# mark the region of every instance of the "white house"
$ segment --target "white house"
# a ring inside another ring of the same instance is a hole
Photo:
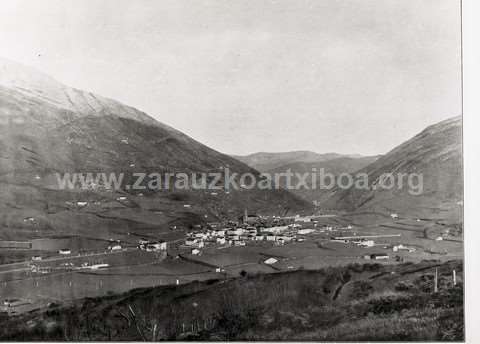
[[[60,249],[58,252],[59,254],[64,255],[69,255],[71,254],[71,250],[69,249]]]
[[[397,213],[391,213],[390,215],[392,219],[398,219],[398,217],[399,217]]]
[[[212,231],[212,234],[215,236],[224,237],[226,233],[226,231],[222,229],[223,230],[216,230]]]
[[[191,250],[191,254],[194,255],[199,255],[201,251],[199,249],[195,248]]]
[[[104,264],[99,264],[91,265],[89,268],[93,270],[96,270],[109,267],[109,264],[103,263]]]
[[[274,235],[267,235],[266,238],[267,241],[274,241],[276,240],[276,236]]]
[[[282,233],[282,232],[287,230],[288,228],[288,226],[276,226],[274,227],[266,228],[262,231],[267,232],[278,234],[276,233]]]
[[[357,245],[364,247],[373,247],[375,244],[376,243],[372,240],[364,240],[366,241],[362,241]]]
[[[307,228],[305,229],[300,229],[298,230],[298,234],[299,234],[303,235],[312,233],[316,230],[308,228]]]
[[[269,258],[264,261],[265,264],[270,265],[274,264],[278,262],[278,260],[272,257]]]
[[[187,238],[185,242],[185,245],[190,246],[194,246],[199,240],[195,238]]]
[[[380,260],[389,259],[389,255],[384,253],[380,253],[376,254],[372,254],[370,255],[371,259]]]
[[[222,245],[226,243],[226,238],[224,237],[217,237],[216,240],[217,243]]]
[[[226,231],[227,235],[234,235],[238,236],[243,234],[244,230],[241,228],[237,228],[235,229],[230,229]]]

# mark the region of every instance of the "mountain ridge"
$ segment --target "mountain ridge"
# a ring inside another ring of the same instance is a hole
[[[233,172],[259,174],[256,170],[237,160],[202,144],[177,130],[157,121],[139,110],[85,91],[75,90],[57,82],[52,78],[15,64],[0,62],[0,203],[0,218],[1,238],[17,239],[55,235],[78,235],[125,236],[131,232],[139,232],[145,235],[165,234],[173,224],[180,224],[185,228],[196,223],[224,218],[237,218],[248,206],[252,212],[271,214],[308,209],[310,204],[283,190],[238,190],[213,192],[209,190],[193,192],[155,190],[142,192],[131,190],[105,190],[98,186],[91,190],[60,190],[54,182],[54,173],[110,172],[118,174],[124,173],[131,177],[133,173],[196,172],[223,172],[227,167]],[[129,198],[124,202],[118,202],[119,197]],[[76,203],[88,205],[79,208]],[[100,227],[105,231],[95,231]]]
[[[258,152],[243,156],[239,155],[233,155],[231,156],[262,172],[266,172],[280,167],[284,165],[295,163],[316,163],[339,158],[360,158],[364,156],[356,154],[348,155],[350,154],[341,154],[332,152],[328,153],[318,153],[306,150],[296,150],[298,151],[276,152]]]
[[[462,116],[456,116],[431,125],[426,128],[419,133],[390,151],[359,171],[368,175],[369,183],[369,190],[357,190],[353,188],[346,190],[335,188],[324,199],[323,206],[351,210],[372,209],[384,212],[415,213],[419,216],[433,212],[441,215],[445,211],[452,211],[456,217],[460,216],[458,206],[463,198],[462,126]],[[381,175],[386,173],[418,175],[422,176],[423,192],[419,195],[409,194],[408,190],[396,188],[389,190],[374,188]]]

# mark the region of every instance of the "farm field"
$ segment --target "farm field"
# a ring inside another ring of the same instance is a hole
[[[156,286],[181,284],[197,281],[237,277],[245,274],[254,275],[296,270],[316,270],[328,267],[336,267],[368,262],[363,256],[379,253],[388,254],[389,259],[374,262],[389,265],[402,262],[418,263],[426,259],[444,261],[463,258],[463,243],[459,240],[434,240],[439,235],[455,224],[439,224],[437,220],[394,219],[376,214],[339,214],[331,217],[318,217],[316,222],[301,222],[302,227],[315,229],[314,233],[302,235],[304,242],[291,241],[281,246],[270,241],[248,241],[245,246],[228,246],[208,245],[197,255],[191,255],[190,248],[182,246],[184,231],[157,232],[151,228],[139,229],[133,236],[126,233],[114,238],[122,238],[122,250],[113,252],[106,249],[112,242],[100,238],[64,237],[50,237],[32,240],[34,250],[29,251],[31,255],[40,253],[45,260],[35,262],[35,266],[47,268],[47,273],[31,272],[29,255],[19,256],[27,259],[22,262],[0,266],[0,297],[25,299],[29,304],[19,307],[16,311],[21,312],[44,306],[51,302],[67,302],[84,298],[122,293],[132,289]],[[169,251],[156,253],[139,250],[136,246],[140,238],[162,238],[170,243]],[[374,245],[370,247],[361,247],[353,243],[355,237],[374,236]],[[86,264],[109,264],[105,268],[94,270],[78,269],[81,265]],[[64,247],[72,248],[72,254],[64,257],[58,255],[57,251]],[[415,250],[392,252],[393,245],[404,245]],[[332,241],[332,237],[352,237],[348,242]],[[277,260],[271,264],[264,263],[269,257]],[[326,230],[327,226],[335,228],[334,230]],[[216,272],[217,267],[221,268],[221,272]]]

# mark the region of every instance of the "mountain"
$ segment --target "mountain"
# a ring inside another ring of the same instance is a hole
[[[289,191],[310,202],[317,202],[323,199],[328,190],[317,188],[312,188],[313,178],[319,182],[319,177],[318,172],[322,170],[326,173],[333,174],[335,177],[342,173],[352,173],[366,166],[376,160],[379,156],[362,156],[357,154],[349,155],[343,155],[335,153],[327,153],[321,154],[309,151],[291,151],[293,152],[270,153],[260,152],[245,156],[233,156],[237,159],[263,173],[267,173],[273,176],[290,171],[293,173],[290,185],[295,186],[300,178],[295,174],[301,174],[310,173],[307,179],[308,188],[289,188]],[[287,183],[285,178],[280,178],[280,185],[284,188],[288,188]],[[313,177],[313,173],[317,173],[317,178]]]
[[[379,156],[354,157],[346,156],[342,156],[322,161],[310,162],[295,162],[280,166],[270,170],[264,171],[264,173],[268,173],[273,176],[290,171],[294,174],[291,179],[291,185],[294,186],[299,182],[299,175],[309,174],[306,180],[309,188],[300,188],[298,189],[292,188],[288,190],[302,198],[316,203],[321,201],[329,191],[325,189],[312,187],[312,177],[315,175],[316,185],[320,185],[320,171],[324,170],[324,174],[331,174],[336,178],[343,173],[347,173],[352,174],[368,165],[378,159]],[[280,185],[286,188],[286,181],[282,177]]]
[[[293,151],[289,152],[280,152],[276,153],[260,152],[244,156],[232,156],[235,158],[243,162],[261,172],[264,172],[272,170],[288,164],[297,163],[316,163],[343,157],[342,155],[335,153],[329,153],[321,154],[309,151]]]
[[[72,234],[108,237],[131,234],[152,235],[164,232],[174,225],[188,227],[194,223],[239,216],[247,206],[251,212],[278,214],[282,212],[308,209],[309,205],[288,192],[281,190],[268,190],[196,191],[176,191],[146,190],[142,192],[129,190],[126,184],[117,190],[109,188],[103,180],[90,182],[88,188],[61,189],[55,174],[97,172],[125,174],[127,181],[133,181],[133,173],[198,172],[211,172],[226,173],[227,168],[233,173],[250,173],[258,175],[256,170],[233,158],[213,150],[173,128],[159,122],[139,110],[89,92],[68,87],[35,70],[0,58],[0,229],[0,239],[15,239],[64,234]]]
[[[430,126],[414,137],[400,145],[358,172],[367,174],[369,183],[368,190],[356,188],[342,189],[337,187],[327,194],[323,202],[323,207],[361,211],[376,211],[384,213],[397,213],[401,215],[408,214],[420,217],[425,216],[441,218],[447,218],[453,216],[458,219],[460,215],[463,195],[462,148],[462,117],[455,117]],[[380,187],[380,176],[389,173],[394,173],[394,187],[390,188]],[[408,173],[412,178],[408,184]],[[398,182],[403,179],[403,186]]]

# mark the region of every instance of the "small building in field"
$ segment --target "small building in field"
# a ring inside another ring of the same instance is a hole
[[[389,259],[389,255],[385,253],[375,253],[370,255],[370,259],[375,260],[382,260]]]
[[[122,249],[122,246],[120,245],[112,245],[114,246],[109,246],[109,250],[112,251],[118,251]]]
[[[265,264],[270,265],[277,263],[279,261],[275,258],[271,257],[267,259],[264,262]]]
[[[375,244],[376,243],[372,240],[363,240],[358,243],[359,246],[364,247],[373,247]]]
[[[71,250],[67,248],[63,249],[60,249],[58,252],[59,254],[64,255],[69,255],[71,254]]]
[[[191,250],[191,254],[194,255],[199,255],[201,252],[199,249],[195,248]]]
[[[167,242],[162,240],[158,241],[148,241],[145,243],[139,245],[139,248],[148,252],[162,251],[167,250]]]
[[[167,243],[163,241],[161,242],[154,242],[147,244],[146,250],[151,252],[152,251],[162,251],[167,249]]]

